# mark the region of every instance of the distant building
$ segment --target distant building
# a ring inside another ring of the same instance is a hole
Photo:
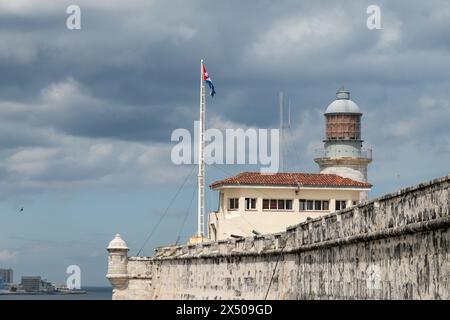
[[[12,283],[14,282],[13,275],[13,270],[11,269],[0,269],[0,279],[2,279],[5,284]]]
[[[0,280],[0,290],[4,290],[5,288],[5,283],[3,279],[1,277]]]
[[[21,279],[21,288],[27,292],[54,292],[55,290],[55,286],[51,283],[45,280],[44,280],[39,276],[23,276]]]
[[[25,290],[27,292],[39,292],[41,289],[41,282],[42,280],[40,276],[22,276],[21,281],[21,285],[24,291]]]

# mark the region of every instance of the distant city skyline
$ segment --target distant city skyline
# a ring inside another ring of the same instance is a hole
[[[450,3],[439,1],[378,1],[381,11],[381,30],[367,28],[367,8],[373,1],[237,1],[215,2],[174,0],[169,2],[129,1],[77,1],[81,11],[81,29],[69,30],[66,25],[68,1],[0,0],[1,43],[0,58],[0,268],[13,268],[16,281],[24,275],[39,275],[56,283],[66,283],[68,265],[80,266],[82,286],[108,286],[106,245],[119,231],[135,255],[164,212],[168,213],[144,248],[144,253],[151,256],[153,247],[187,240],[196,230],[196,201],[189,207],[195,188],[195,174],[191,176],[171,207],[166,208],[193,166],[175,166],[171,160],[171,132],[178,128],[192,128],[198,117],[199,61],[204,58],[218,94],[207,101],[207,126],[217,128],[278,128],[278,94],[281,90],[291,102],[291,128],[286,131],[286,171],[319,173],[313,152],[324,145],[324,112],[340,87],[345,86],[362,111],[364,145],[373,149],[373,163],[369,166],[368,179],[373,185],[371,198],[449,173],[450,153],[450,38]],[[256,166],[224,165],[206,167],[206,184],[245,171],[260,171]],[[206,212],[217,209],[217,193],[208,189],[206,193]]]
[[[3,282],[3,284],[12,283],[14,282],[14,273],[12,269],[0,269],[0,282]]]

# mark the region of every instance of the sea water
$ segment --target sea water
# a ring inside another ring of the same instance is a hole
[[[15,295],[0,295],[0,300],[112,300],[112,287],[84,287],[81,289],[87,292],[84,294],[43,294],[35,295],[31,294],[29,295],[25,294]]]

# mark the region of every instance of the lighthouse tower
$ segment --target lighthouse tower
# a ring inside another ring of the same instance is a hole
[[[369,149],[362,149],[363,140],[361,138],[361,120],[362,114],[357,104],[350,99],[350,92],[342,88],[336,94],[336,98],[327,108],[325,112],[326,124],[326,136],[324,142],[324,149],[318,150],[314,161],[319,165],[321,173],[328,174],[336,174],[344,177],[363,182],[367,182],[367,169],[368,165],[372,160],[372,151]],[[367,200],[367,193],[362,193],[360,201]]]

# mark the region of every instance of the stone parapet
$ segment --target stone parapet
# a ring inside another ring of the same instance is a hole
[[[290,227],[282,233],[198,244],[157,248],[153,257],[128,257],[129,288],[114,291],[114,299],[262,299],[266,297],[276,299],[450,299],[450,253],[449,176],[445,177],[392,193],[362,204]]]

